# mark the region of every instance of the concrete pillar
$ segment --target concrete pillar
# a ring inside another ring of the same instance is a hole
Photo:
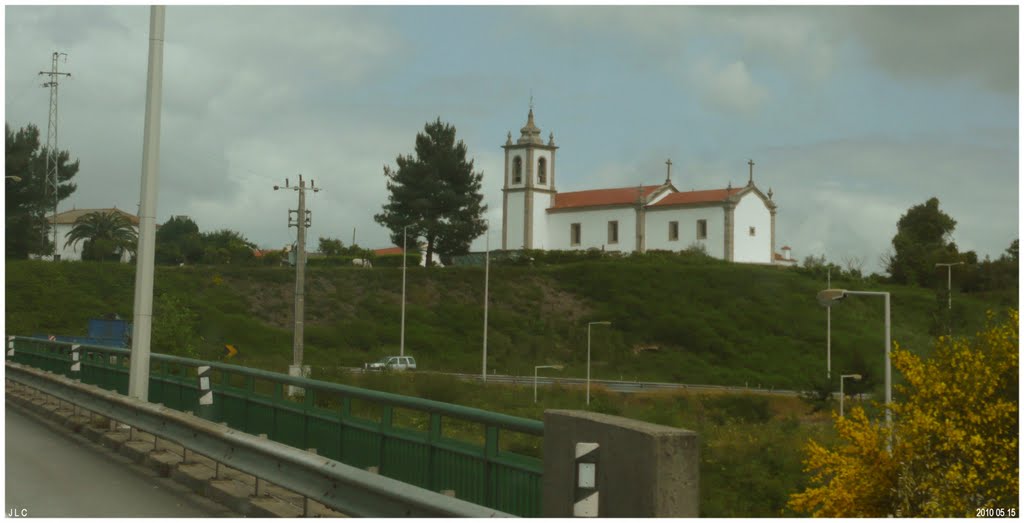
[[[576,491],[575,462],[576,443],[585,442],[597,443],[601,446],[597,469],[597,484],[600,491],[598,517],[699,517],[699,445],[697,432],[598,413],[566,410],[546,410],[544,416],[544,463],[542,516],[547,518],[572,517]]]

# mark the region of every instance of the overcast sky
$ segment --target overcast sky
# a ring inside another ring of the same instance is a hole
[[[559,145],[557,189],[565,191],[661,183],[667,157],[673,160],[673,181],[680,190],[720,188],[747,182],[747,158],[755,160],[755,182],[778,202],[777,245],[790,245],[796,258],[822,254],[834,262],[858,256],[868,271],[880,271],[879,256],[889,249],[900,214],[934,196],[958,224],[953,238],[960,247],[997,257],[1019,234],[1018,6],[983,7],[646,7],[432,6],[194,7],[172,5],[166,9],[158,223],[174,215],[190,215],[203,231],[230,227],[263,247],[281,248],[294,238],[286,212],[297,205],[294,192],[274,192],[271,186],[301,173],[324,189],[306,200],[313,215],[309,238],[336,237],[374,249],[390,246],[387,231],[372,220],[387,198],[383,168],[413,150],[415,134],[437,117],[454,125],[484,177],[485,200],[496,231],[490,245],[500,247],[502,148],[508,131],[515,137],[525,122],[532,92],[537,125]],[[135,213],[139,199],[149,24],[149,7],[11,6],[5,7],[5,121],[15,128],[34,122],[45,136],[49,98],[38,71],[49,70],[53,51],[68,53],[60,69],[73,75],[60,83],[59,145],[81,161],[77,192],[58,209],[116,207]]]

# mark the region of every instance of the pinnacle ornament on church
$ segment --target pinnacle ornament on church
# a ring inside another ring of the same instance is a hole
[[[532,144],[543,145],[543,139],[540,137],[541,131],[534,122],[534,117],[532,107],[529,112],[527,124],[521,129],[521,136],[517,141],[518,144]]]

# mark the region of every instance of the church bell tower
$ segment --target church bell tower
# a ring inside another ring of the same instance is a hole
[[[510,132],[503,147],[505,151],[505,166],[504,171],[502,245],[502,250],[543,249],[547,245],[547,209],[554,205],[555,187],[555,157],[557,148],[551,132],[547,145],[541,138],[541,130],[535,125],[532,100],[526,125],[521,128],[521,135],[514,144]]]

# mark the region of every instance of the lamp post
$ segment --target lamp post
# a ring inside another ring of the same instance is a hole
[[[840,417],[844,417],[844,400],[845,396],[844,389],[844,380],[847,378],[852,378],[857,381],[859,381],[863,378],[860,374],[849,374],[847,375],[841,375],[840,394]]]
[[[885,377],[885,408],[886,424],[891,430],[892,422],[891,403],[892,399],[890,346],[891,348],[890,293],[878,291],[855,291],[840,289],[827,289],[819,292],[816,297],[820,304],[826,307],[831,307],[849,295],[884,296],[885,326],[884,331]],[[891,451],[892,435],[890,431],[889,451]]]
[[[830,370],[831,364],[830,351],[831,345],[831,308],[826,306],[827,316],[827,379],[830,384]],[[828,271],[828,288],[831,288],[830,274],[831,270],[829,266]]]
[[[485,256],[485,285],[484,308],[483,348],[482,365],[482,381],[486,384],[487,368],[487,341],[489,292],[488,288],[489,284],[489,221],[487,221],[486,253]]]
[[[589,322],[587,331],[588,335],[587,340],[587,368],[586,391],[586,404],[589,405],[590,401],[590,375],[591,353],[591,326],[596,325],[611,325],[611,322],[607,321],[598,321],[596,322]]]
[[[950,314],[948,329],[951,335],[951,324],[952,320],[951,315],[951,267],[957,265],[962,265],[965,263],[961,261],[962,262],[948,263],[936,263],[935,265],[936,267],[945,266],[947,269],[947,294],[948,310]]]
[[[537,403],[538,398],[537,393],[538,374],[538,370],[544,368],[544,369],[548,368],[558,370],[562,370],[564,367],[561,365],[542,365],[538,366],[535,366],[534,385],[534,403]]]
[[[400,356],[404,356],[404,341],[405,319],[406,287],[406,266],[407,254],[406,250],[407,242],[407,226],[403,226],[403,241],[402,254],[403,258],[402,287],[401,327],[400,340]]]
[[[148,401],[153,307],[153,294],[155,247],[155,225],[158,194],[160,138],[160,121],[162,102],[163,53],[164,44],[165,6],[153,5],[150,11],[149,52],[148,57],[141,179],[137,253],[133,309],[133,326],[129,375],[128,396],[143,401]],[[57,256],[56,229],[54,225],[54,261]],[[54,220],[56,220],[56,200],[54,210]]]

